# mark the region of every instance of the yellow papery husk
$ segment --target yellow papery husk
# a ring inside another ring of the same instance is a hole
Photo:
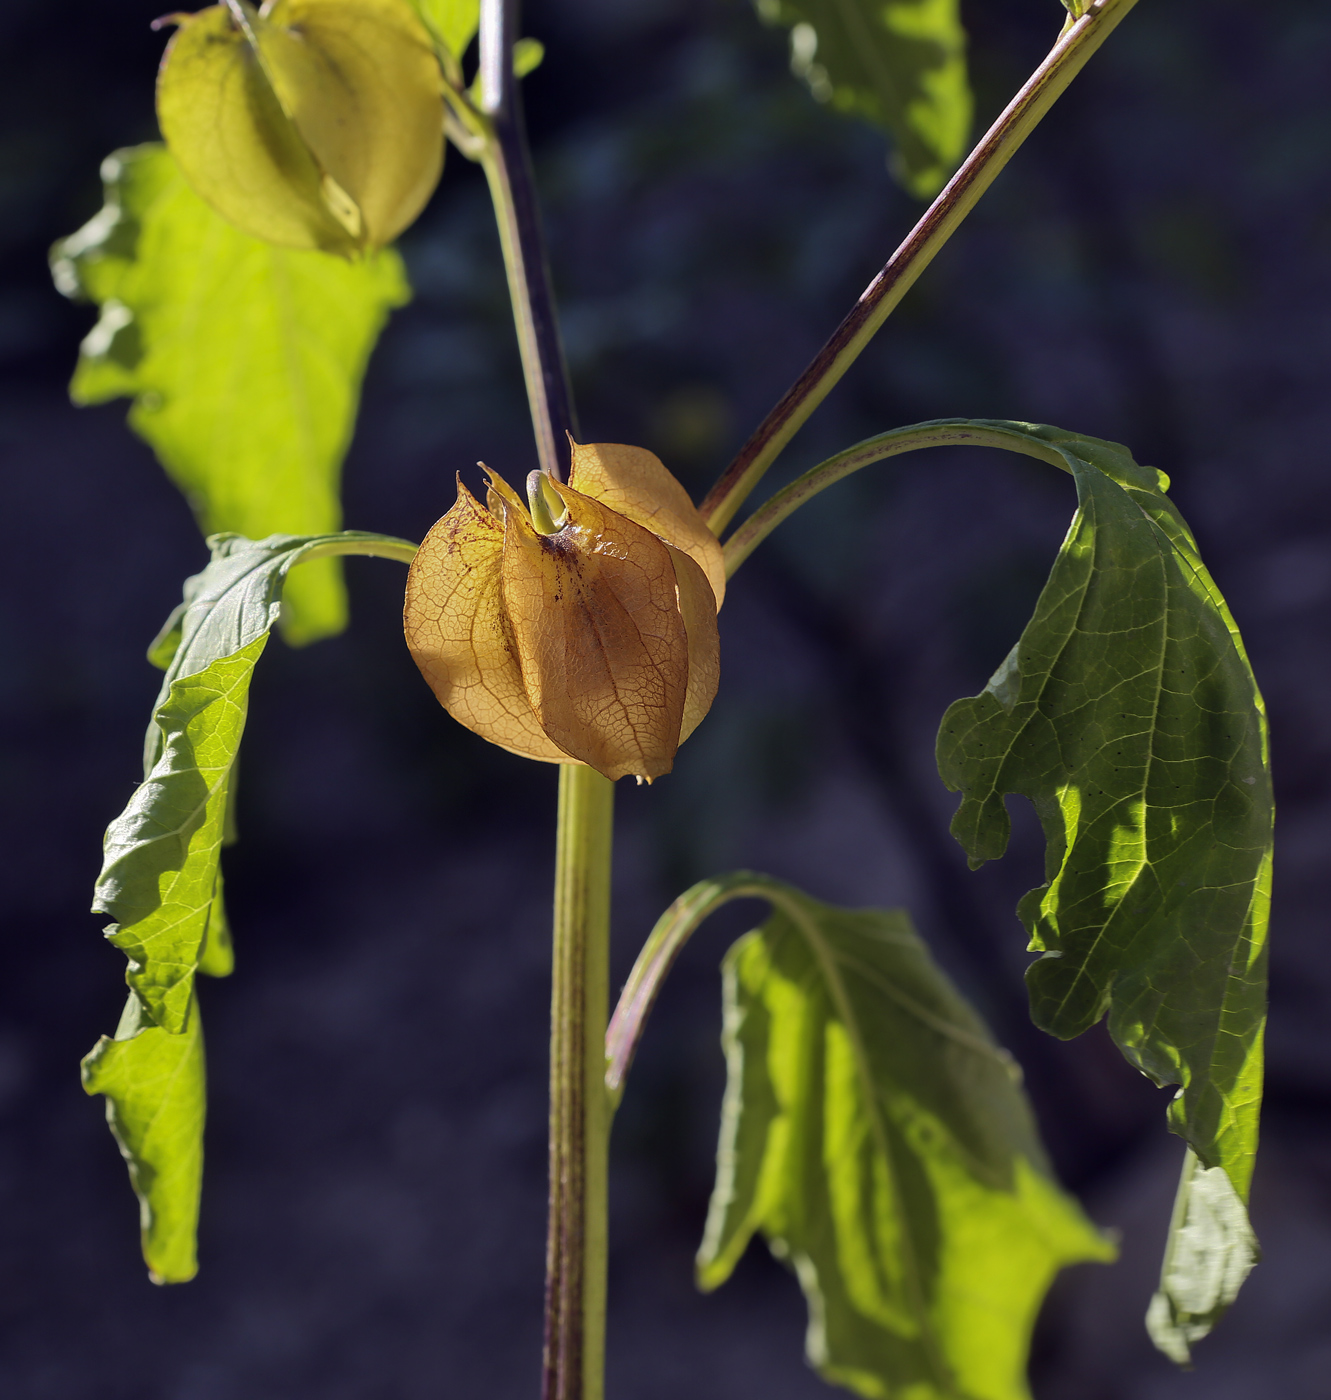
[[[706,572],[693,555],[574,486],[550,483],[567,515],[551,535],[538,532],[524,504],[503,480],[490,473],[488,510],[460,485],[457,503],[424,540],[409,573],[403,624],[411,653],[443,707],[468,728],[509,750],[542,761],[586,763],[612,779],[630,775],[649,781],[671,770],[676,748],[709,711],[720,675],[715,596]],[[583,471],[582,482],[598,487],[594,472]],[[697,512],[671,477],[688,511]],[[669,503],[687,523],[687,512]],[[705,543],[684,541],[705,552]]]
[[[248,33],[237,27],[225,5],[177,17],[180,28],[165,53],[158,79],[157,107],[163,135],[190,185],[230,223],[272,244],[352,255],[390,242],[417,217],[438,181],[444,159],[442,77],[428,34],[406,0],[277,0],[256,13],[247,9]]]

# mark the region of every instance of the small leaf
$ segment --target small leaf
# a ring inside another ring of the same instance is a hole
[[[726,1281],[755,1231],[794,1269],[809,1304],[808,1356],[823,1377],[870,1397],[910,1396],[912,1400],[1024,1400],[1026,1359],[1035,1315],[1056,1271],[1076,1261],[1113,1259],[1114,1251],[1052,1178],[1011,1058],[994,1044],[985,1026],[933,963],[902,911],[848,911],[824,905],[766,877],[738,874],[713,883],[721,898],[762,897],[773,903],[772,917],[733,946],[724,961],[724,1044],[728,1070],[715,1188],[698,1262],[700,1284],[709,1290]]]
[[[411,0],[412,5],[434,37],[446,47],[456,60],[461,61],[470,45],[479,27],[480,0]]]
[[[513,75],[520,80],[528,76],[538,68],[544,60],[545,54],[544,45],[537,39],[526,37],[517,40],[514,45],[513,54]]]
[[[99,403],[124,394],[134,398],[130,421],[190,500],[205,532],[231,530],[258,538],[274,532],[317,534],[340,525],[339,472],[352,431],[365,364],[389,311],[410,296],[399,257],[389,250],[353,264],[328,254],[276,249],[232,228],[189,189],[164,147],[151,145],[116,152],[103,165],[107,204],[83,229],[54,246],[52,260],[56,284],[66,295],[87,297],[101,304],[102,319],[85,340],[70,392],[77,403]],[[327,557],[298,572],[287,591],[283,630],[290,641],[305,642],[342,630],[347,612],[338,564]]]
[[[1256,1147],[1261,1090],[1272,807],[1264,708],[1236,627],[1157,471],[1137,465],[1123,447],[1034,425],[976,423],[1011,437],[1015,447],[1064,464],[1077,482],[1078,510],[1030,624],[982,694],[951,705],[940,727],[937,760],[946,785],[964,794],[952,828],[975,866],[1004,854],[1010,829],[1003,794],[1018,793],[1032,801],[1047,836],[1046,884],[1026,895],[1017,909],[1041,957],[1026,972],[1033,1019],[1063,1039],[1079,1034],[1108,1013],[1110,1033],[1128,1060],[1156,1083],[1182,1086],[1169,1111],[1170,1128],[1185,1139],[1205,1171],[1224,1170],[1234,1203],[1246,1202]],[[1171,1240],[1162,1291],[1195,1340],[1224,1305],[1246,1269],[1234,1263],[1249,1236],[1230,1228],[1231,1248],[1196,1248]],[[1187,1299],[1215,1299],[1200,1309]]]
[[[154,1283],[185,1283],[197,1273],[196,1238],[202,1165],[202,1140],[205,1112],[205,1074],[203,1041],[197,1002],[191,1006],[180,1034],[170,1034],[145,1019],[139,998],[131,992],[115,1038],[102,1037],[81,1064],[85,1092],[106,1095],[107,1120],[129,1168],[132,1186],[140,1202],[142,1252]]]
[[[761,19],[791,28],[791,70],[805,81],[815,97],[845,114],[860,117],[891,133],[896,144],[890,163],[894,177],[911,193],[924,199],[937,193],[964,153],[971,125],[972,101],[966,71],[965,40],[957,0],[754,0]]]

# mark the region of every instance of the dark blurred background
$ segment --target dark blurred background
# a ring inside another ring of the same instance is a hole
[[[199,1280],[157,1290],[138,1261],[136,1208],[98,1103],[81,1094],[76,1061],[118,1019],[124,962],[86,911],[103,827],[130,793],[157,678],[142,651],[205,553],[186,507],[114,406],[75,411],[64,388],[91,316],[50,289],[44,251],[99,208],[98,162],[112,148],[152,137],[157,0],[5,0],[0,15],[0,529],[0,763],[5,971],[0,996],[0,1385],[12,1400],[405,1400],[437,1395],[533,1398],[538,1378],[543,1242],[548,903],[555,773],[487,747],[441,714],[400,644],[401,570],[377,560],[349,564],[355,621],[346,636],[297,653],[274,644],[257,675],[240,783],[241,843],[226,859],[239,969],[203,990],[212,1091]],[[1164,1131],[1165,1097],[1122,1063],[1101,1028],[1066,1046],[1029,1029],[1015,899],[1040,877],[1040,840],[1028,813],[1004,863],[970,876],[945,830],[953,803],[932,769],[933,730],[946,703],[981,687],[1027,617],[1074,506],[1069,482],[1041,465],[995,453],[922,453],[859,475],[804,510],[739,575],[722,616],[725,682],[715,709],[665,782],[620,793],[614,965],[620,979],[657,912],[690,880],[738,865],[769,871],[836,903],[908,906],[946,965],[1021,1060],[1058,1171],[1099,1222],[1123,1231],[1122,1262],[1065,1274],[1041,1319],[1032,1369],[1038,1400],[1323,1400],[1331,1394],[1331,953],[1325,933],[1331,746],[1326,608],[1331,596],[1331,11],[1314,0],[1142,0],[788,453],[783,478],[864,435],[952,413],[1038,420],[1121,441],[1164,470],[1242,627],[1271,711],[1280,810],[1268,1101],[1252,1208],[1267,1257],[1189,1375],[1155,1355],[1142,1332],[1182,1147]],[[882,139],[817,108],[787,72],[784,36],[760,27],[745,0],[529,0],[525,26],[549,51],[525,89],[585,436],[649,445],[699,494],[821,342],[919,213],[886,179]],[[803,1309],[794,1281],[757,1246],[716,1297],[695,1294],[690,1271],[710,1184],[721,1079],[717,964],[739,917],[699,935],[664,991],[615,1129],[609,1383],[614,1400],[807,1400],[828,1392],[802,1362]],[[454,154],[436,199],[404,244],[417,298],[391,325],[372,364],[346,479],[347,525],[419,537],[452,501],[452,473],[482,457],[515,480],[534,463],[495,237],[480,175]],[[967,3],[980,122],[987,122],[1043,54],[1061,21],[1055,0]]]

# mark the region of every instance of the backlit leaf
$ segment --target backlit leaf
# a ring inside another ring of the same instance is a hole
[[[229,535],[213,538],[213,562],[185,585],[185,601],[164,630],[175,646],[158,642],[156,653],[169,661],[145,744],[144,779],[106,833],[104,865],[95,890],[94,909],[115,919],[107,935],[129,957],[130,1004],[114,1039],[103,1038],[84,1064],[88,1091],[108,1094],[109,1116],[143,1206],[145,1258],[159,1281],[177,1281],[192,1276],[203,1119],[203,1064],[194,973],[225,976],[232,967],[231,941],[223,906],[219,852],[233,837],[229,807],[230,786],[244,726],[252,671],[281,610],[287,571],[311,556],[369,554],[409,561],[415,546],[383,536],[347,532],[315,537],[274,537],[256,542]]]
[[[1003,794],[1023,794],[1033,803],[1046,833],[1046,884],[1026,895],[1018,910],[1040,957],[1027,972],[1033,1019],[1053,1035],[1075,1037],[1108,1013],[1110,1032],[1128,1060],[1157,1083],[1181,1085],[1168,1117],[1201,1164],[1200,1184],[1187,1166],[1175,1231],[1193,1232],[1191,1245],[1172,1238],[1151,1331],[1171,1354],[1183,1353],[1223,1308],[1255,1256],[1248,1225],[1204,1229],[1208,1245],[1195,1248],[1201,1211],[1226,1219],[1246,1201],[1256,1147],[1261,1090],[1272,807],[1264,710],[1238,631],[1157,471],[1140,466],[1119,446],[1042,427],[988,422],[974,426],[1011,437],[1015,449],[1063,462],[1076,481],[1079,507],[1032,619],[1015,648],[980,695],[951,705],[940,728],[937,759],[946,784],[964,795],[952,828],[975,866],[1004,854],[1010,829]],[[1205,1174],[1218,1169],[1227,1177],[1226,1194]]]
[[[127,1162],[133,1188],[139,1200],[142,1249],[154,1283],[185,1283],[197,1273],[196,1238],[203,1157],[203,1131],[206,1105],[204,1049],[197,1001],[191,1006],[182,1032],[173,1035],[145,1020],[138,996],[131,992],[115,1037],[102,1037],[81,1064],[85,1092],[106,1095],[107,1121]]]
[[[791,29],[791,68],[807,83],[814,96],[843,113],[863,118],[891,133],[895,144],[890,163],[894,175],[907,190],[921,198],[935,195],[964,153],[971,123],[972,105],[965,60],[966,41],[957,0],[754,0],[761,18]]]
[[[149,145],[115,153],[103,166],[107,204],[86,226],[52,250],[56,283],[67,295],[89,297],[101,306],[101,320],[84,341],[71,390],[76,403],[99,403],[121,395],[133,397],[129,423],[147,440],[193,506],[205,532],[229,530],[257,538],[276,532],[310,534],[334,530],[340,525],[339,475],[351,434],[366,361],[389,311],[410,296],[400,260],[391,249],[352,263],[326,253],[275,248],[232,228],[189,189],[164,147]],[[327,557],[295,574],[286,597],[283,632],[295,642],[339,632],[347,617],[339,565]]]
[[[903,911],[849,911],[824,905],[765,877],[740,874],[714,882],[724,897],[759,896],[774,905],[768,921],[734,945],[724,961],[724,1041],[728,1070],[716,1183],[698,1264],[700,1285],[712,1289],[727,1279],[755,1231],[794,1269],[809,1304],[808,1356],[822,1376],[867,1396],[936,1400],[1022,1400],[1031,1328],[1054,1274],[1067,1263],[1112,1259],[1114,1251],[1052,1177],[1013,1063],[930,958]]]

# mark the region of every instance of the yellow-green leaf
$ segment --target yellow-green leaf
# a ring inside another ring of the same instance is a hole
[[[98,403],[121,395],[133,397],[129,423],[146,439],[193,506],[205,533],[228,530],[258,538],[274,533],[315,534],[340,526],[339,476],[353,426],[365,364],[390,310],[405,303],[410,293],[399,257],[387,250],[354,263],[325,253],[275,248],[235,229],[192,192],[164,147],[150,145],[117,152],[103,164],[107,204],[84,228],[55,246],[52,267],[61,291],[99,303],[102,317],[84,342],[71,390],[76,403]],[[326,558],[301,569],[288,588],[282,629],[290,641],[307,641],[342,630],[347,614],[338,563]]]

